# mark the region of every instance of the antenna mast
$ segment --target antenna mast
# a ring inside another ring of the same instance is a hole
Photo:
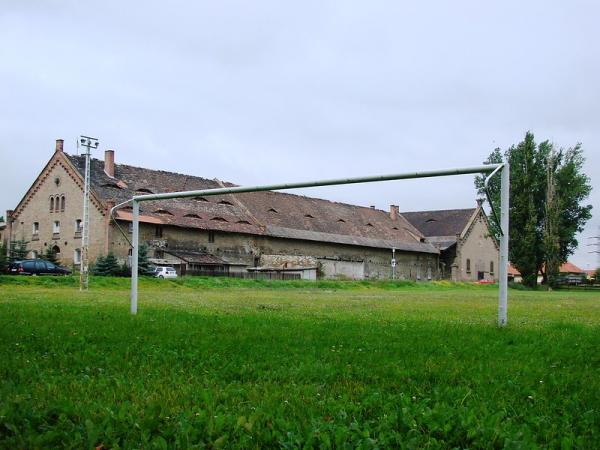
[[[91,149],[97,149],[99,144],[98,139],[81,135],[79,141],[81,146],[86,148],[85,153],[85,171],[84,184],[82,237],[80,271],[80,291],[88,290],[89,280],[89,208],[91,161]]]

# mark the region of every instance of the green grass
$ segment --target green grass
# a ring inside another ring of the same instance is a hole
[[[0,277],[0,448],[93,448],[101,444],[106,448],[369,448],[548,448],[598,448],[600,444],[600,296],[593,292],[554,292],[510,291],[508,328],[496,329],[497,288],[471,285],[338,282],[308,283],[202,279],[170,281],[142,280],[138,316],[129,315],[128,280],[94,279],[89,293],[79,293],[74,278],[37,278]]]

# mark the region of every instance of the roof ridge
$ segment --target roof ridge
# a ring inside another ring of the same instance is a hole
[[[474,208],[458,208],[444,209],[432,210],[410,211],[400,211],[400,214],[405,214],[426,213],[437,213],[441,212],[460,211],[474,211],[478,208],[476,207],[472,207]]]

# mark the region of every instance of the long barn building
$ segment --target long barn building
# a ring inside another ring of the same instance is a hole
[[[157,264],[174,265],[181,274],[217,274],[257,272],[288,273],[310,279],[317,277],[363,279],[390,278],[392,271],[392,248],[396,251],[396,278],[418,280],[437,279],[443,274],[439,247],[427,241],[426,236],[403,216],[394,204],[386,211],[303,196],[271,191],[141,203],[140,240],[148,245],[150,259]],[[53,248],[64,265],[76,265],[80,262],[85,157],[64,153],[63,141],[58,139],[53,155],[15,209],[8,212],[4,235],[7,240],[27,240],[31,258],[42,255],[48,247]],[[104,160],[91,159],[90,250],[90,261],[111,251],[123,262],[128,262],[131,251],[128,241],[109,219],[110,208],[138,194],[208,189],[235,185],[223,181],[115,163],[115,152],[107,149]],[[117,220],[126,234],[131,231],[132,211],[126,207],[117,211]]]

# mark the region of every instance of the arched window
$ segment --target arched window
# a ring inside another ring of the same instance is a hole
[[[466,259],[466,272],[469,273],[471,272],[471,263],[470,259]]]
[[[490,261],[490,275],[494,275],[494,262],[492,261]]]
[[[65,210],[65,206],[66,200],[64,195],[62,195],[61,198],[61,204],[60,208],[61,212],[64,212]]]
[[[54,212],[54,197],[50,197],[50,212]]]

